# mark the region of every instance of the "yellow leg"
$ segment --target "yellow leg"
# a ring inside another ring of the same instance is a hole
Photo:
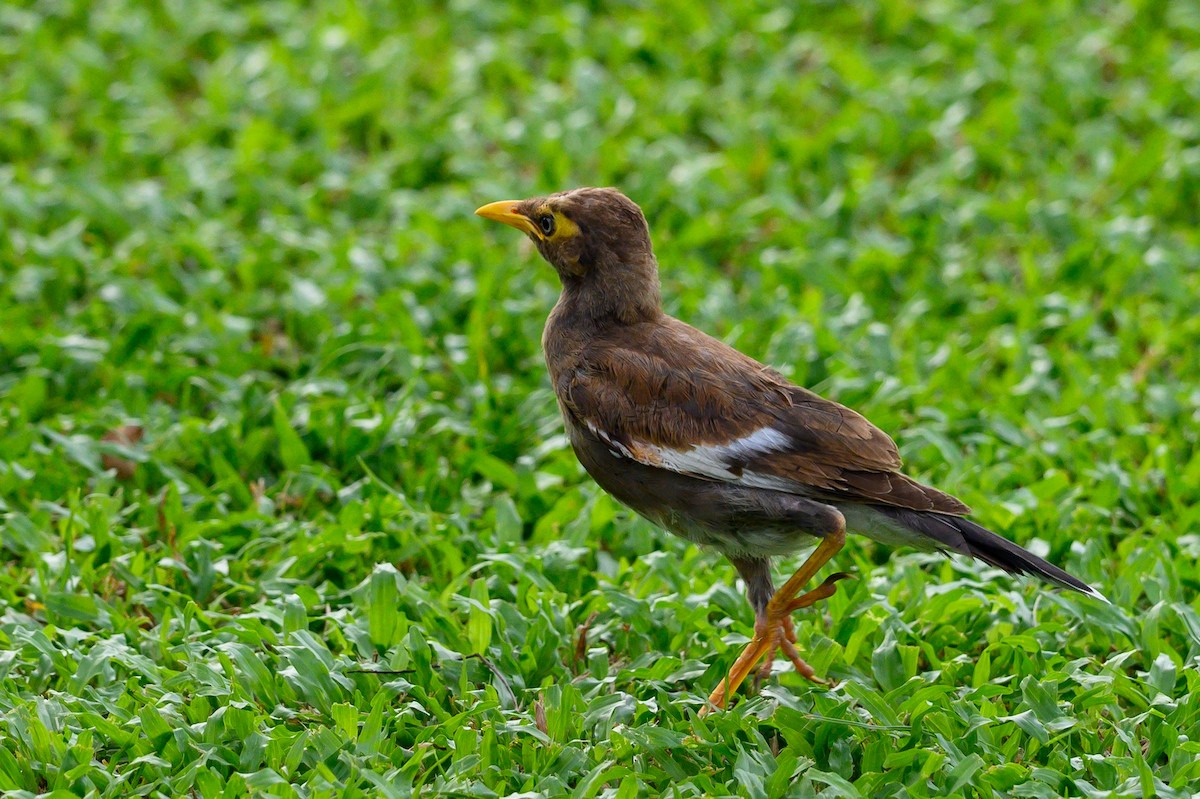
[[[843,546],[845,541],[845,530],[839,530],[822,539],[816,549],[787,582],[775,592],[767,606],[765,616],[756,619],[754,637],[736,661],[727,676],[709,696],[708,705],[700,713],[705,715],[710,707],[724,709],[728,700],[763,657],[781,646],[805,678],[817,681],[814,672],[800,658],[788,636],[783,632],[792,612],[832,595],[836,590],[834,583],[846,575],[842,573],[834,575],[814,590],[798,597],[796,595]]]
[[[829,576],[819,587],[787,603],[787,614],[782,620],[782,635],[777,645],[793,664],[797,672],[810,681],[823,686],[830,686],[831,682],[818,676],[799,654],[795,646],[797,640],[792,619],[790,614],[800,609],[808,607],[836,593],[836,583],[841,580],[851,578],[851,574],[839,572]],[[755,687],[770,676],[776,652],[768,648],[755,679]]]

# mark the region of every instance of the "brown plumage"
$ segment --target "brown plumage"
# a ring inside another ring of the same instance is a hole
[[[970,510],[954,497],[911,480],[898,472],[901,463],[894,441],[859,414],[787,382],[782,376],[713,338],[665,314],[655,320],[624,326],[619,337],[590,335],[550,362],[551,379],[564,410],[578,423],[595,425],[622,443],[651,442],[674,449],[721,444],[748,436],[763,428],[774,428],[790,437],[792,449],[767,453],[734,464],[737,468],[785,479],[833,498],[867,500],[906,508],[962,515]],[[554,315],[547,327],[547,353],[554,339],[566,342],[579,338]]]
[[[1033,574],[1058,585],[1098,596],[1087,584],[965,518],[970,509],[954,497],[903,475],[895,442],[858,413],[790,383],[777,372],[662,311],[657,268],[645,220],[638,206],[615,189],[585,188],[539,198],[488,204],[476,213],[523,230],[558,273],[564,290],[545,327],[543,345],[553,386],[573,448],[585,468],[603,488],[643,516],[681,536],[724,552],[741,573],[756,614],[755,638],[709,700],[721,707],[759,660],[781,648],[804,676],[817,679],[795,650],[790,613],[832,594],[839,573],[808,594],[796,594],[840,547],[847,528],[884,542],[968,554],[1011,572]],[[769,557],[790,552],[816,540],[818,549],[784,587],[774,592]]]

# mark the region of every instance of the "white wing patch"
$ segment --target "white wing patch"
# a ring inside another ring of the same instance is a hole
[[[615,457],[622,457],[634,460],[637,460],[629,449],[619,441],[616,441],[603,430],[599,428],[591,421],[587,421],[586,424],[590,432],[597,436],[607,444],[609,445],[611,454]]]
[[[650,447],[659,458],[661,467],[687,474],[693,474],[725,481],[740,482],[744,476],[740,468],[736,472],[728,467],[733,464],[750,460],[758,456],[788,449],[791,445],[790,439],[784,434],[772,428],[761,428],[749,435],[722,445],[697,445],[688,450],[677,450],[660,447]]]
[[[685,450],[674,449],[632,440],[628,446],[616,440],[588,421],[588,429],[607,444],[615,457],[622,457],[683,474],[777,490],[788,490],[789,486],[794,490],[795,486],[787,479],[745,472],[733,465],[767,454],[789,450],[793,446],[790,437],[771,427],[761,428],[748,435],[725,444],[701,445]]]

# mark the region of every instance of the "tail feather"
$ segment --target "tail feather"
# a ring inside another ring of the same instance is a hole
[[[964,517],[892,507],[878,506],[874,508],[907,529],[932,539],[940,548],[972,556],[1010,573],[1032,575],[1055,585],[1089,595],[1108,603],[1105,597],[1086,583],[1010,541]]]

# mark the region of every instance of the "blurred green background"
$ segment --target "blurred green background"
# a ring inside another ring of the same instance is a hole
[[[812,796],[1192,797],[1200,780],[1200,453],[1200,5],[1188,2],[1073,2],[653,3],[60,1],[0,5],[0,789],[7,796]],[[566,447],[537,342],[558,288],[552,272],[519,237],[471,216],[478,204],[579,186],[616,184],[644,207],[654,235],[668,310],[866,415],[896,437],[911,473],[962,496],[981,521],[1071,570],[1114,600],[1111,609],[973,564],[852,541],[835,565],[860,577],[797,624],[806,658],[840,685],[819,690],[785,668],[728,714],[694,716],[747,637],[752,617],[728,564],[633,519],[589,482]]]

